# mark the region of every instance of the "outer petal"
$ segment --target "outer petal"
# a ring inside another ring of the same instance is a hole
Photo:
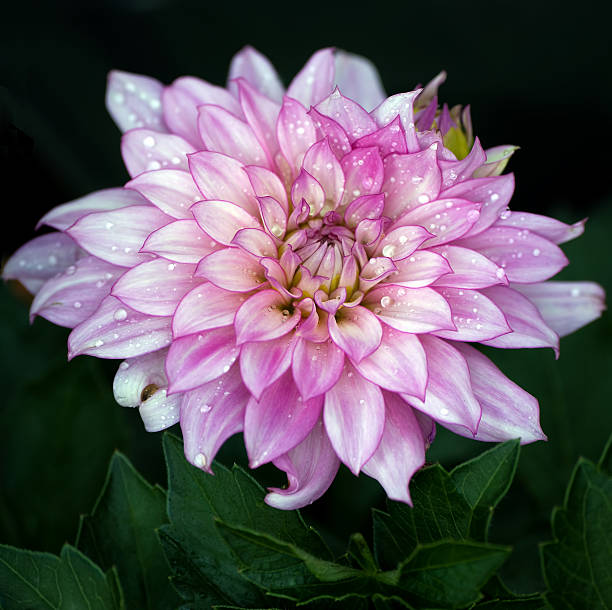
[[[127,271],[113,286],[111,294],[133,309],[142,313],[154,316],[168,316],[174,314],[177,306],[182,297],[196,285],[203,282],[202,278],[194,277],[195,265],[171,263],[164,259],[156,259],[141,264]]]
[[[407,150],[411,153],[416,152],[421,148],[417,139],[414,121],[414,110],[413,106],[416,98],[422,91],[418,89],[414,91],[393,95],[384,100],[370,113],[378,126],[382,127],[388,124],[398,116],[405,132]]]
[[[547,325],[551,328],[560,336],[565,336],[601,316],[602,311],[606,309],[605,302],[605,293],[600,285],[590,282],[553,282],[518,285],[512,286],[527,297],[539,310]]]
[[[425,400],[404,394],[401,395],[409,404],[445,426],[452,424],[458,429],[462,427],[465,433],[475,434],[478,429],[481,413],[481,408],[472,390],[468,367],[461,353],[447,342],[430,335],[422,335],[420,339],[426,353],[429,376]]]
[[[385,406],[385,423],[383,435],[376,451],[372,457],[363,467],[363,471],[368,475],[378,480],[385,490],[389,499],[411,504],[411,500],[408,485],[413,474],[425,464],[425,441],[420,425],[412,410],[395,394],[384,392]]]
[[[396,270],[392,276],[392,281],[396,284],[411,288],[417,288],[427,286],[437,282],[452,271],[445,257],[433,251],[427,250],[418,250],[408,257],[401,260],[395,261]]]
[[[354,474],[358,474],[363,465],[370,459],[378,447],[383,433],[385,417],[385,408],[382,393],[378,386],[369,382],[356,371],[350,363],[346,362],[344,371],[339,380],[325,395],[324,416],[325,428],[337,455],[350,469]]]
[[[288,88],[287,93],[288,96],[297,100],[307,107],[314,105],[332,92],[334,81],[334,62],[332,49],[326,48],[318,51],[310,58],[302,69],[294,78]]]
[[[160,389],[140,405],[139,412],[146,431],[151,432],[157,432],[166,429],[179,421],[180,413],[181,395],[177,395],[167,396],[167,389]]]
[[[108,296],[102,302],[96,312],[73,330],[68,339],[68,354],[70,359],[82,353],[102,358],[122,359],[136,357],[166,347],[171,341],[171,318],[145,315],[130,309],[113,296]]]
[[[148,170],[156,170],[167,167],[183,170],[188,170],[187,154],[195,152],[195,148],[186,140],[175,134],[163,134],[147,129],[133,129],[124,134],[121,143],[121,151],[123,159],[130,176],[134,177]]]
[[[277,138],[282,154],[291,167],[294,175],[298,173],[305,153],[316,141],[316,131],[314,125],[305,108],[296,100],[285,96],[277,123]]]
[[[276,458],[293,448],[306,438],[319,418],[323,404],[322,396],[304,401],[298,391],[289,371],[282,376],[265,390],[258,401],[252,397],[247,405],[244,424],[244,437],[251,468],[255,468]]]
[[[120,364],[113,382],[113,390],[115,399],[122,407],[138,407],[159,389],[167,387],[167,381],[164,369],[165,358],[167,353],[167,349],[163,349],[139,357],[126,360]]]
[[[459,344],[458,348],[465,359],[469,368],[473,391],[482,407],[482,415],[475,439],[483,441],[503,441],[514,438],[520,437],[523,444],[546,439],[539,425],[539,410],[537,400],[503,375],[491,361],[471,346]],[[467,436],[464,429],[451,427],[456,433]]]
[[[323,495],[331,484],[339,468],[340,462],[331,444],[321,420],[313,426],[309,435],[297,446],[274,461],[274,465],[287,473],[289,485],[286,489],[270,488],[270,492],[265,498],[265,502],[271,506],[285,510],[293,510],[310,504]]]
[[[237,365],[233,365],[226,374],[183,395],[180,417],[186,459],[196,466],[212,474],[210,466],[219,448],[229,437],[243,430],[244,411],[250,395],[242,382]]]
[[[462,288],[477,289],[508,282],[504,269],[474,250],[446,244],[442,246],[436,247],[430,249],[446,259],[450,265],[449,273],[441,277],[435,282],[435,286],[444,286]]]
[[[106,95],[106,106],[113,119],[122,132],[137,127],[147,127],[160,132],[168,132],[162,117],[161,97],[163,86],[159,81],[149,77],[115,70],[109,73]]]
[[[170,383],[169,389],[172,393],[190,390],[219,377],[228,371],[239,355],[240,348],[236,346],[233,328],[229,327],[224,327],[198,334],[190,335],[173,340],[166,361],[166,373]]]
[[[330,340],[316,343],[306,339],[298,338],[293,354],[292,365],[293,378],[304,400],[308,400],[313,397],[324,393],[332,387],[338,380],[342,372],[344,364],[344,352]]]
[[[345,96],[358,102],[365,110],[370,111],[384,100],[385,94],[379,74],[374,64],[364,57],[340,50],[335,53],[335,83]]]
[[[56,324],[72,328],[83,321],[95,312],[103,298],[108,296],[112,283],[125,270],[93,257],[86,257],[76,261],[62,273],[45,282],[32,303],[30,311],[30,317],[39,315]]]
[[[357,103],[351,99],[345,96],[336,88],[329,96],[324,99],[316,106],[316,110],[322,114],[334,119],[345,131],[351,143],[360,138],[375,131],[377,126],[375,122],[365,110]]]
[[[99,212],[85,215],[66,231],[79,245],[93,255],[115,265],[130,267],[147,260],[151,259],[151,255],[140,252],[141,247],[150,233],[170,222],[171,218],[153,206],[132,206],[108,212]]]
[[[381,387],[394,392],[406,393],[424,399],[428,376],[425,352],[417,336],[412,334],[397,331],[385,325],[383,331],[381,343],[378,349],[355,365],[357,369],[365,378]]]
[[[271,99],[280,102],[283,94],[284,89],[276,71],[268,59],[254,48],[246,46],[232,58],[228,78],[228,87],[236,96],[237,92],[237,86],[233,81],[238,78],[242,77],[259,91]]]
[[[364,307],[358,305],[351,308],[343,308],[335,315],[328,316],[328,330],[333,342],[345,352],[354,362],[359,362],[377,349],[380,344],[382,336],[382,327],[375,314]]]
[[[266,281],[265,270],[253,256],[236,247],[230,247],[211,253],[200,262],[196,270],[195,275],[205,278],[217,286],[226,290],[238,292],[248,292],[257,288]]]
[[[177,219],[188,219],[192,218],[189,208],[196,202],[202,199],[201,195],[192,177],[188,172],[180,170],[161,170],[142,173],[126,184],[126,188],[134,189],[140,193],[163,212]]]
[[[569,225],[549,217],[525,212],[515,211],[511,212],[507,211],[496,221],[495,226],[509,226],[531,231],[557,244],[565,243],[581,235],[584,231],[585,220]]]

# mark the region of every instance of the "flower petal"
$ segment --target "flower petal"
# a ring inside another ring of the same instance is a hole
[[[162,349],[142,356],[126,360],[121,363],[115,375],[113,383],[113,392],[116,402],[124,407],[138,407],[159,389],[168,387],[164,366],[167,349]]]
[[[380,344],[382,336],[382,327],[376,316],[370,310],[358,305],[352,308],[342,308],[334,315],[328,316],[328,331],[333,342],[345,352],[354,362],[359,362],[377,349]]]
[[[519,211],[508,211],[500,216],[495,223],[495,226],[509,226],[533,232],[557,244],[561,244],[580,236],[584,231],[585,220],[569,225],[550,217]]]
[[[346,205],[363,195],[377,194],[380,192],[384,176],[383,162],[377,148],[372,147],[368,148],[361,148],[355,149],[343,157],[341,161],[341,165],[345,178],[345,189],[342,204]]]
[[[420,150],[420,146],[417,139],[414,121],[414,101],[421,92],[418,88],[417,90],[409,92],[397,94],[389,97],[382,101],[370,114],[380,128],[388,124],[394,119],[399,116],[403,128],[405,133],[407,151],[411,154]]]
[[[442,246],[431,248],[431,251],[443,257],[450,265],[449,273],[441,277],[435,282],[435,286],[443,286],[460,288],[477,289],[508,282],[504,269],[474,250],[446,244]]]
[[[301,338],[296,343],[292,359],[292,367],[293,377],[302,397],[306,400],[324,393],[332,387],[338,380],[343,370],[344,358],[344,352],[330,340],[317,343]]]
[[[244,438],[251,469],[277,458],[293,448],[305,439],[319,419],[323,405],[323,398],[319,396],[305,402],[299,393],[290,373],[287,372],[264,390],[259,401],[252,397],[246,407],[244,426]]]
[[[340,460],[346,464],[356,476],[363,466],[372,456],[378,447],[383,433],[385,418],[385,408],[382,393],[378,386],[369,382],[358,373],[349,362],[346,362],[344,371],[336,384],[326,392],[323,416],[326,430],[334,449]]]
[[[217,286],[226,290],[240,292],[248,292],[256,288],[266,281],[265,271],[256,258],[237,247],[230,247],[212,253],[200,261],[194,275],[206,278]]]
[[[247,212],[240,206],[226,201],[217,201],[209,200],[197,203],[191,208],[191,212],[204,232],[215,240],[225,245],[231,244],[234,237],[238,231],[244,228],[261,228],[260,222],[253,216]]]
[[[316,141],[316,131],[311,119],[300,102],[285,96],[277,122],[277,139],[283,156],[288,163],[294,175],[298,173],[305,153]]]
[[[325,193],[326,198],[332,205],[332,209],[336,207],[341,200],[344,192],[345,177],[341,165],[333,153],[326,139],[316,143],[309,148],[304,157],[302,165],[304,169],[320,183]]]
[[[424,241],[428,240],[432,235],[429,231],[421,226],[405,225],[392,230],[383,237],[378,243],[374,252],[374,256],[384,256],[396,261],[408,258]]]
[[[330,94],[333,88],[334,80],[334,64],[333,51],[329,47],[318,51],[311,56],[303,68],[294,78],[288,88],[287,92],[287,96],[297,100],[306,107],[313,106],[325,97]]]
[[[180,415],[181,395],[177,395],[167,396],[167,389],[160,389],[140,405],[139,412],[145,428],[146,432],[156,432],[164,430],[170,427],[178,422]]]
[[[335,52],[335,83],[344,95],[360,104],[366,111],[370,111],[386,98],[379,73],[373,63],[364,57],[340,50]]]
[[[283,184],[277,174],[265,168],[258,166],[244,166],[243,170],[247,174],[253,190],[257,198],[270,197],[275,199],[282,207],[286,214],[289,207],[288,206],[287,193]]]
[[[392,280],[394,284],[400,285],[411,288],[417,288],[426,286],[436,283],[446,275],[450,273],[451,269],[445,257],[433,251],[427,250],[418,250],[411,255],[401,260],[395,261],[396,269],[392,276]]]
[[[238,78],[242,77],[264,95],[273,100],[281,101],[284,89],[274,67],[266,57],[251,46],[246,46],[233,57],[230,66],[228,78],[228,88],[236,94],[237,92],[237,86],[233,81]]]
[[[338,123],[345,131],[351,143],[360,138],[375,131],[377,127],[377,125],[364,108],[350,98],[345,97],[337,88],[316,105],[316,110],[320,113],[328,116]]]

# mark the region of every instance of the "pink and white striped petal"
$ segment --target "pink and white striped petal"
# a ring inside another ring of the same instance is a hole
[[[298,74],[294,77],[287,90],[287,96],[297,100],[306,107],[313,106],[331,93],[334,83],[334,64],[333,51],[330,47],[318,51],[312,55]]]
[[[180,414],[181,429],[183,437],[185,456],[190,463],[212,474],[211,465],[218,450],[229,437],[243,430],[244,413],[250,394],[242,382],[237,365],[233,365],[224,375],[182,395]]]
[[[326,393],[323,414],[325,428],[335,451],[342,462],[346,464],[356,476],[363,466],[372,456],[378,447],[383,433],[385,418],[385,407],[381,389],[376,385],[371,383],[359,374],[349,362],[345,362],[345,368],[337,383]]]
[[[377,147],[371,147],[367,148],[356,148],[341,159],[341,165],[345,178],[345,188],[342,205],[346,205],[363,195],[371,195],[380,193],[384,175],[383,161]]]
[[[453,184],[467,180],[473,177],[475,171],[486,162],[486,156],[478,138],[476,138],[468,155],[464,158],[458,161],[452,161],[441,158],[439,164],[442,171],[442,183],[444,188],[450,188]]]
[[[278,256],[278,249],[276,244],[272,237],[262,229],[254,228],[246,228],[238,231],[232,240],[231,244],[240,247],[246,252],[258,258],[267,257],[274,257]],[[281,225],[273,224],[272,228],[276,227]]]
[[[281,205],[286,215],[289,209],[286,189],[277,174],[263,167],[251,165],[252,166],[244,166],[243,171],[247,174],[253,190],[257,198],[266,197],[272,197]]]
[[[409,491],[409,483],[413,474],[425,464],[425,440],[420,426],[412,410],[395,393],[383,392],[385,404],[385,420],[384,431],[379,445],[376,451],[370,459],[363,467],[363,472],[379,481],[383,487],[389,499],[412,504]]]
[[[176,219],[191,219],[190,207],[196,202],[203,199],[191,175],[186,171],[169,169],[167,170],[149,171],[141,174],[126,184],[126,188],[135,189],[163,212]]]
[[[277,123],[277,138],[281,152],[291,168],[293,175],[297,175],[301,166],[305,153],[317,140],[316,130],[311,119],[300,102],[289,97],[284,97]]]
[[[176,134],[162,134],[149,129],[131,129],[123,135],[121,142],[121,154],[129,174],[134,177],[146,171],[169,167],[180,170],[188,171],[187,154],[193,153],[196,149],[186,140]]]
[[[469,370],[464,357],[458,350],[445,340],[429,335],[422,335],[420,339],[426,354],[429,377],[424,401],[407,394],[401,394],[402,398],[411,406],[421,411],[444,426],[453,425],[457,428],[461,428],[472,435],[477,432],[481,415],[481,408],[472,390]]]
[[[384,207],[384,194],[374,194],[372,195],[363,195],[355,199],[349,204],[344,213],[345,224],[351,229],[355,229],[362,220],[367,219],[376,220],[381,217]]]
[[[147,127],[159,132],[168,132],[162,117],[162,110],[161,97],[163,86],[160,82],[152,78],[136,74],[114,70],[109,73],[106,94],[106,106],[109,113],[119,128],[123,132],[136,127]]]
[[[345,352],[347,356],[357,363],[377,349],[382,339],[382,327],[377,317],[368,309],[357,304],[356,307],[340,309],[335,315],[328,316],[328,330],[331,338],[336,345]]]
[[[136,205],[107,212],[98,212],[85,215],[66,231],[84,250],[97,257],[112,264],[124,267],[132,267],[140,263],[151,259],[152,255],[141,253],[140,250],[149,234],[173,220],[168,216],[153,206]]]
[[[259,287],[266,281],[265,270],[256,258],[237,247],[229,247],[212,253],[201,260],[195,272],[196,276],[203,277],[217,286],[226,290],[237,292],[249,292]]]
[[[326,195],[324,190],[320,183],[309,173],[301,168],[299,175],[293,183],[291,191],[291,198],[293,202],[301,202],[303,198],[309,206],[311,215],[318,215],[325,203]]]
[[[167,349],[162,349],[139,357],[126,360],[120,364],[113,381],[113,391],[115,399],[120,406],[133,408],[138,407],[151,395],[160,388],[166,388],[167,382],[164,367]],[[147,391],[143,393],[146,387]]]
[[[350,98],[345,97],[337,88],[316,105],[316,110],[320,113],[329,117],[336,121],[345,131],[351,143],[358,139],[375,131],[377,127],[377,125],[364,108]]]
[[[158,432],[166,429],[179,422],[180,413],[181,395],[177,395],[167,396],[167,389],[159,389],[142,403],[139,408],[139,413],[147,432]]]
[[[308,400],[313,397],[321,395],[331,388],[338,380],[342,372],[344,363],[344,353],[333,341],[329,340],[316,343],[308,339],[298,338],[292,358],[292,369],[294,381],[304,400]]]
[[[221,247],[204,232],[194,219],[188,220],[184,219],[172,222],[151,233],[141,248],[141,252],[148,252],[178,263],[189,263],[196,264],[204,257]]]
[[[196,285],[203,282],[202,278],[194,277],[195,265],[175,263],[170,263],[164,259],[159,258],[154,260],[142,263],[131,269],[121,276],[112,289],[111,294],[119,299],[129,307],[139,312],[153,316],[168,316],[173,315],[180,300]]]
[[[221,200],[231,202],[241,207],[251,215],[256,215],[258,210],[257,202],[251,183],[244,170],[245,166],[236,159],[216,152],[200,151],[189,156],[189,165],[190,171],[204,200]]]
[[[407,149],[405,133],[399,116],[398,116],[390,122],[390,123],[363,137],[353,143],[354,148],[374,146],[378,148],[380,153],[383,158],[393,153],[400,154],[407,154]]]
[[[414,91],[392,95],[381,102],[370,114],[375,121],[378,127],[383,127],[388,124],[397,117],[399,117],[405,134],[407,151],[410,153],[418,152],[421,148],[418,141],[414,121],[414,101],[421,92],[421,88]]]
[[[321,419],[313,427],[309,435],[298,445],[285,454],[279,457],[273,462],[276,467],[286,472],[289,485],[285,488],[269,488],[269,492],[265,498],[265,502],[269,505],[282,510],[294,510],[310,504],[323,495],[328,489],[336,475],[340,462],[332,446]]]
[[[117,267],[94,257],[86,257],[76,261],[62,273],[46,281],[34,299],[30,309],[30,318],[39,315],[58,325],[72,328],[79,324],[95,312],[103,299],[109,294],[111,286],[118,276],[124,272],[123,268]]]
[[[392,280],[394,284],[410,288],[417,288],[427,286],[436,283],[445,276],[451,272],[451,268],[445,257],[430,250],[418,250],[411,255],[401,260],[395,261],[396,269],[392,276]]]
[[[282,376],[264,390],[259,400],[252,397],[246,407],[244,426],[244,439],[251,468],[256,468],[265,463],[272,461],[293,448],[305,439],[319,419],[323,405],[323,397],[319,396],[305,401],[298,391],[290,372],[285,372]]]
[[[257,401],[265,389],[287,371],[292,362],[292,358],[296,344],[296,338],[294,333],[288,333],[278,338],[264,342],[245,343],[242,347],[240,358],[240,368],[243,381]]]
[[[339,50],[335,54],[335,84],[344,95],[360,104],[366,111],[370,111],[383,101],[386,97],[379,74],[374,64],[364,57]]]
[[[274,289],[267,289],[256,293],[247,300],[237,311],[234,324],[236,329],[237,342],[239,346],[245,342],[260,341],[268,341],[282,336],[289,332],[297,325],[301,318],[301,313],[299,309],[291,310],[286,298]]]
[[[228,372],[240,353],[240,348],[236,345],[234,331],[232,326],[228,326],[178,338],[173,340],[166,359],[166,372],[169,382],[169,392],[173,393],[191,390],[217,378]]]
[[[498,284],[507,284],[508,282],[504,269],[477,251],[452,245],[446,244],[442,246],[431,248],[431,252],[436,253],[444,258],[450,266],[448,274],[441,277],[435,282],[435,286],[443,286],[459,288],[478,289]]]
[[[326,140],[322,140],[312,145],[305,154],[302,165],[305,170],[318,181],[323,188],[326,198],[330,203],[333,210],[341,202],[344,191],[345,179],[343,171],[340,163],[335,156]]]
[[[278,75],[272,64],[266,57],[251,46],[246,46],[232,58],[228,76],[228,89],[236,95],[238,94],[237,86],[234,81],[238,78],[243,78],[257,89],[261,93],[271,99],[280,102],[282,98],[284,90]]]
[[[350,152],[351,146],[347,133],[340,125],[330,117],[320,113],[313,107],[308,112],[308,116],[310,116],[316,128],[316,140],[327,138],[331,148],[338,159],[342,159],[343,156]]]
[[[126,306],[118,299],[109,295],[101,303],[95,313],[73,329],[68,338],[68,356],[70,360],[78,355],[86,354],[101,358],[118,359],[131,358],[159,350],[170,344],[172,340],[171,317],[150,316],[135,311]]]
[[[378,242],[374,251],[374,256],[383,256],[391,259],[395,262],[407,258],[424,242],[433,236],[429,231],[421,226],[415,225],[405,225],[392,230],[388,233]]]
[[[431,288],[405,288],[401,286],[390,284],[384,284],[374,288],[364,297],[363,304],[377,315],[381,321],[399,331],[413,333],[426,333],[434,331],[447,329],[454,330],[455,326],[452,319],[450,306],[442,296]]]
[[[357,363],[353,362],[358,371],[368,380],[383,388],[394,392],[410,394],[421,399],[425,397],[428,376],[425,352],[417,336],[413,334],[397,331],[385,325],[380,346],[370,355]]]
[[[284,238],[288,225],[288,221],[286,213],[282,205],[275,199],[271,197],[258,197],[260,214],[265,228],[268,232],[270,236],[273,236],[273,240],[278,240]],[[273,248],[276,256],[277,254],[277,248],[275,244]],[[278,242],[272,241],[273,245]]]
[[[571,333],[599,317],[606,308],[604,291],[601,286],[592,282],[568,282],[551,281],[543,283],[525,284],[512,286],[535,304],[548,326],[562,337]]]
[[[191,211],[197,222],[205,233],[215,240],[222,244],[227,245],[231,244],[234,237],[238,231],[244,228],[261,228],[260,222],[253,216],[247,212],[240,206],[226,201],[207,200],[197,203],[191,207]]]
[[[495,223],[495,226],[508,226],[533,232],[557,244],[561,244],[581,236],[584,231],[584,227],[586,220],[582,220],[570,225],[559,221],[553,218],[536,214],[518,211],[507,211],[500,216]]]

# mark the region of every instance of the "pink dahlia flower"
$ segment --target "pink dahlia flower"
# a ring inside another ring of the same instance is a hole
[[[265,501],[284,510],[301,507],[320,497],[330,485],[341,462],[378,480],[392,499],[409,502],[409,479],[422,464],[438,423],[461,435],[492,442],[518,437],[525,443],[542,439],[537,400],[504,376],[472,343],[504,348],[549,347],[558,350],[559,338],[601,315],[603,292],[595,283],[547,282],[568,263],[558,244],[582,234],[583,221],[570,226],[544,216],[507,210],[514,186],[513,175],[500,175],[514,147],[483,148],[472,132],[468,109],[438,107],[437,90],[444,73],[423,89],[386,97],[375,69],[366,59],[326,48],[314,54],[285,91],[267,58],[247,47],[232,60],[227,89],[187,76],[166,87],[151,78],[119,72],[110,74],[106,105],[123,133],[122,154],[131,179],[124,187],[99,191],[51,210],[40,222],[57,230],[26,243],[6,264],[3,277],[19,279],[35,296],[30,313],[71,328],[69,354],[121,359],[113,390],[120,405],[138,407],[147,430],[158,431],[180,421],[187,460],[207,472],[220,445],[232,434],[242,432],[252,468],[270,461],[288,474],[288,488],[270,490]]]

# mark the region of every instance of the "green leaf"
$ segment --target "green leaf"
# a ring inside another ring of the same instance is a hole
[[[518,598],[503,600],[493,600],[479,603],[474,606],[474,610],[478,609],[487,610],[541,610],[551,608],[541,596],[534,597]]]
[[[77,546],[104,569],[116,566],[123,588],[128,607],[135,608],[164,610],[178,604],[178,598],[169,581],[170,571],[163,555],[160,543],[155,530],[167,521],[166,508],[166,495],[163,489],[151,486],[134,468],[127,458],[117,451],[111,460],[105,484],[91,515],[82,517],[77,540]]]
[[[33,552],[3,545],[0,548],[0,603],[5,610],[19,609],[24,610],[52,609],[63,610],[122,610],[124,606],[119,583],[113,570],[106,574],[96,565],[76,548],[66,545],[62,549],[60,557],[51,554]]]
[[[581,457],[575,468],[567,490],[563,507],[554,509],[552,517],[552,529],[555,541],[540,545],[544,576],[549,590],[545,596],[554,609],[586,609],[593,610],[612,608],[612,477],[609,470],[610,458],[610,440],[598,466]]]
[[[414,608],[399,596],[387,596],[379,594],[376,594],[371,597],[376,610],[411,610]]]
[[[300,609],[304,608],[310,610],[325,610],[329,608],[336,610],[366,610],[370,607],[367,597],[353,594],[348,594],[340,597],[335,597],[323,595],[309,600],[305,602],[298,603],[296,607]]]
[[[404,562],[400,565],[398,585],[409,594],[411,603],[432,604],[445,608],[459,608],[479,600],[481,588],[502,565],[510,553],[510,548],[487,544],[470,542],[441,541],[435,543],[421,546]]]

